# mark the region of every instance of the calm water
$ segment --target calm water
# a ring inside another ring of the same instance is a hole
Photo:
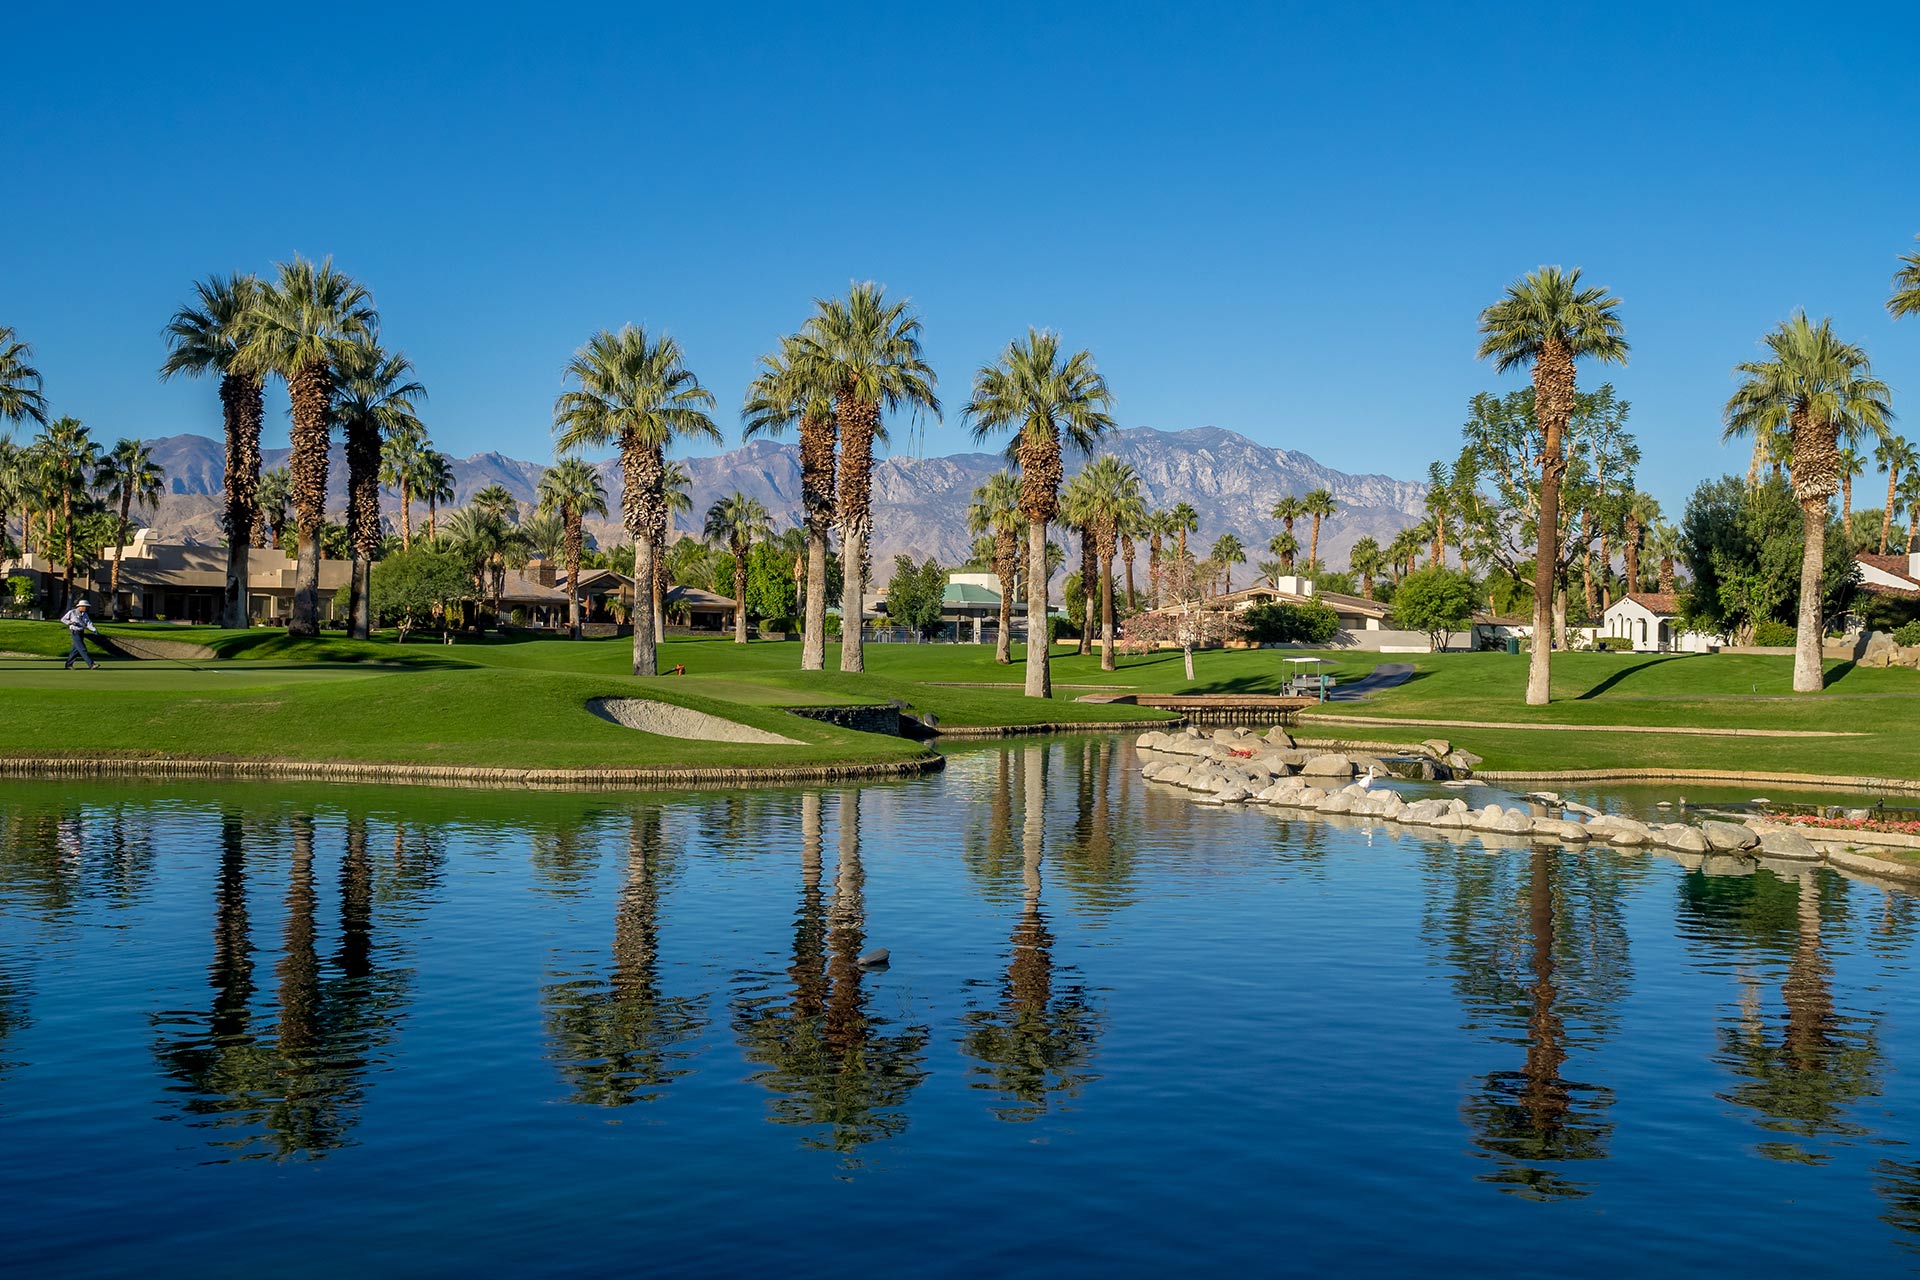
[[[958,752],[943,776],[852,790],[607,797],[303,786],[0,786],[0,1211],[8,1275],[682,1274],[814,1276],[1235,1273],[1888,1273],[1920,1264],[1920,1005],[1915,898],[1822,871],[1709,875],[1656,855],[1528,851],[1195,805],[1141,781],[1124,742],[1085,738]],[[892,967],[863,972],[853,957],[889,947]]]

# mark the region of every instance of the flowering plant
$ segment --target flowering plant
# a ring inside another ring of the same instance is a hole
[[[1836,818],[1809,816],[1794,816],[1786,819],[1788,823],[1824,829],[1860,831],[1920,836],[1920,821],[1905,821],[1882,818]]]

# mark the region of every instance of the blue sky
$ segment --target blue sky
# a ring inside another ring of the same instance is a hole
[[[917,301],[949,411],[922,445],[931,454],[967,448],[958,413],[972,370],[1030,325],[1053,327],[1097,355],[1125,425],[1226,427],[1343,468],[1412,477],[1455,448],[1465,400],[1477,390],[1522,385],[1473,360],[1476,312],[1538,264],[1577,265],[1622,296],[1633,362],[1606,374],[1633,403],[1646,486],[1675,509],[1699,477],[1745,466],[1717,437],[1731,366],[1800,305],[1868,347],[1906,418],[1920,420],[1920,322],[1892,323],[1882,308],[1895,261],[1920,232],[1920,6],[1244,6],[742,6],[719,13],[573,5],[520,8],[338,5],[320,9],[41,6],[9,17],[10,172],[0,199],[0,319],[35,345],[51,401],[107,435],[218,431],[212,386],[157,383],[161,326],[200,276],[326,253],[375,290],[387,342],[412,356],[432,394],[425,416],[442,449],[545,458],[560,368],[591,331],[631,321],[670,329],[717,397],[727,429],[756,356],[806,316],[810,298],[874,278]]]

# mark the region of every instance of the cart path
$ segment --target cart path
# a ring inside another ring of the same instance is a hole
[[[1539,731],[1657,734],[1716,737],[1724,736],[1774,738],[1840,738],[1870,736],[1863,732],[1749,728],[1713,728],[1611,724],[1525,723],[1455,719],[1415,719],[1377,716],[1334,715],[1312,711],[1300,712],[1301,721],[1321,725],[1349,724],[1354,725]]]

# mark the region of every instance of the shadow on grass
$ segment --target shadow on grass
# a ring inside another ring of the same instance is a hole
[[[1601,696],[1632,675],[1645,671],[1668,662],[1679,660],[1680,655],[1668,655],[1653,658],[1620,668],[1586,691],[1576,696],[1575,700],[1591,700]]]
[[[1831,687],[1843,679],[1857,667],[1857,660],[1849,659],[1837,664],[1824,672],[1822,689]]]

